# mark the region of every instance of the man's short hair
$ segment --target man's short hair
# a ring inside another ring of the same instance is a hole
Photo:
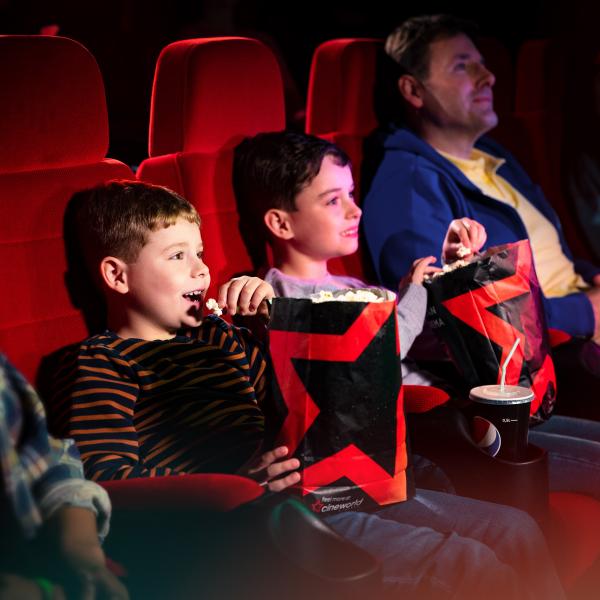
[[[474,23],[448,15],[438,14],[413,17],[406,20],[387,37],[385,44],[385,52],[399,66],[398,77],[404,74],[409,74],[420,79],[426,79],[429,69],[429,48],[431,43],[437,40],[451,38],[464,33],[474,41],[477,29]]]
[[[72,200],[76,231],[89,269],[95,269],[96,263],[106,256],[114,256],[128,262],[135,262],[141,250],[148,240],[148,233],[172,225],[180,218],[199,225],[200,219],[196,209],[186,200],[176,193],[164,187],[137,181],[122,180],[109,182],[77,193]]]

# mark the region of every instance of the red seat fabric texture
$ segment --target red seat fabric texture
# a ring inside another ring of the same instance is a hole
[[[383,49],[383,40],[368,38],[345,38],[326,41],[317,47],[313,56],[309,80],[306,115],[306,132],[321,137],[338,145],[346,152],[352,163],[356,202],[361,203],[360,180],[364,140],[377,126],[374,98],[377,56]],[[372,269],[365,254],[360,249],[355,254],[330,261],[329,268],[332,273],[350,275],[367,281],[373,279]]]
[[[566,589],[572,588],[576,583],[600,557],[600,503],[593,498],[579,494],[564,492],[552,492],[549,498],[550,509],[549,544],[553,554],[559,575]],[[596,594],[598,589],[593,590]]]
[[[382,40],[366,38],[346,38],[327,41],[317,47],[313,56],[309,80],[306,115],[306,132],[326,139],[339,145],[349,156],[353,164],[354,183],[359,184],[360,173],[363,151],[362,147],[363,141],[378,125],[375,109],[374,98],[377,54],[382,51],[383,45]]]
[[[162,51],[157,63],[152,98],[150,125],[149,158],[142,162],[137,173],[138,179],[168,187],[181,194],[196,207],[202,217],[202,234],[206,249],[205,258],[211,272],[213,295],[216,285],[243,271],[252,271],[252,264],[238,230],[239,219],[231,182],[232,149],[244,138],[263,131],[282,130],[285,126],[283,88],[278,64],[271,51],[259,41],[244,38],[227,37],[187,40],[171,44]]]
[[[311,67],[307,100],[306,123],[306,132],[317,135],[340,132],[357,135],[368,135],[377,125],[372,93],[375,82],[376,53],[383,48],[383,40],[367,38],[346,38],[327,41],[318,46],[313,56]]]
[[[84,47],[69,38],[39,36],[0,36],[0,72],[4,93],[0,94],[0,128],[3,137],[0,149],[0,276],[4,284],[0,302],[0,347],[29,380],[33,380],[41,358],[50,352],[87,336],[82,316],[72,305],[64,284],[66,264],[62,236],[62,223],[65,206],[74,192],[109,179],[134,177],[129,168],[120,162],[105,158],[108,142],[108,123],[103,83],[96,61]]]

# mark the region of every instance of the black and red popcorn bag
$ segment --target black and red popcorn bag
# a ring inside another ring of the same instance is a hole
[[[480,385],[501,383],[501,368],[516,340],[521,340],[507,367],[505,384],[531,387],[534,392],[530,419],[532,423],[544,421],[551,415],[556,398],[556,381],[541,293],[528,240],[521,241],[493,248],[469,264],[426,282],[428,297],[427,321],[445,345],[455,365],[470,388]]]
[[[313,512],[325,515],[345,511],[372,511],[384,505],[404,501],[415,493],[408,458],[395,300],[376,303],[334,301],[315,303],[308,299],[276,298],[272,307],[269,339],[273,370],[273,411],[267,411],[267,425],[275,434],[275,444],[288,446],[290,455],[301,461],[301,480],[295,490]]]

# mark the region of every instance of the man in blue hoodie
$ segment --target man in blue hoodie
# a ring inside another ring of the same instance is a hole
[[[549,327],[560,329],[574,336],[593,338],[596,344],[589,344],[587,367],[600,376],[600,267],[573,258],[564,238],[559,220],[540,189],[506,150],[484,135],[496,125],[498,120],[493,105],[494,76],[487,68],[470,35],[469,25],[452,17],[438,15],[410,18],[387,38],[385,50],[395,63],[394,86],[399,94],[405,126],[388,129],[383,141],[383,156],[364,203],[364,230],[378,278],[393,290],[416,257],[436,254],[444,237],[447,223],[456,218],[468,217],[482,223],[487,230],[488,247],[529,238],[540,283]]]

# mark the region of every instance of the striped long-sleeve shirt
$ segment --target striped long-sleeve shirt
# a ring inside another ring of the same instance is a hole
[[[137,339],[123,339],[109,331],[86,340],[74,355],[67,358],[54,380],[53,409],[55,423],[63,423],[61,434],[75,439],[81,455],[87,478],[99,480],[205,472],[235,472],[259,449],[264,433],[264,418],[260,407],[266,390],[266,361],[259,347],[247,330],[232,327],[219,318],[210,316],[199,328],[169,340],[148,341]]]

